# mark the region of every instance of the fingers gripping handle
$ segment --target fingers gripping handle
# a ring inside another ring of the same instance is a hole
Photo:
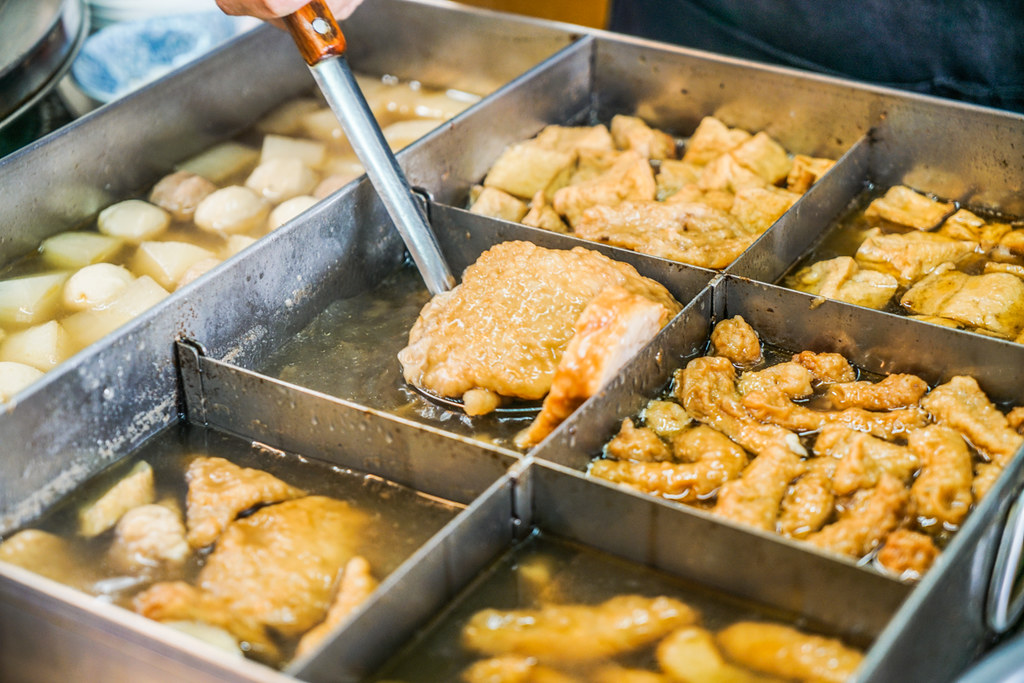
[[[307,64],[312,67],[324,59],[334,56],[341,56],[345,53],[346,41],[334,17],[326,3],[321,0],[315,0],[294,13],[282,18]]]

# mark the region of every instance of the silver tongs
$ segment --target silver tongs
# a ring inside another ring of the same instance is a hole
[[[414,198],[407,181],[388,145],[345,59],[346,41],[326,2],[315,0],[304,7],[283,19],[329,105],[342,126],[356,154],[364,166],[388,213],[402,237],[431,294],[437,294],[451,289],[455,282],[425,215],[419,204]]]

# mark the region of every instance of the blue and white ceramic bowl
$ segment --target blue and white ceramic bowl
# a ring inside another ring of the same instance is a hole
[[[216,11],[153,17],[147,19],[113,24],[102,29],[88,38],[71,68],[73,79],[78,88],[89,97],[101,103],[108,102],[150,82],[204,54],[230,38],[253,27],[257,20],[233,17]]]

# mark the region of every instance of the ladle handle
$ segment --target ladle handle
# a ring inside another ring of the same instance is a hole
[[[314,66],[326,58],[344,55],[346,48],[346,40],[326,2],[322,0],[314,0],[290,15],[284,17],[283,21],[291,34],[304,59],[309,66]]]
[[[357,156],[362,163],[387,212],[405,243],[431,294],[437,294],[451,289],[456,283],[423,210],[414,199],[408,183],[391,150],[345,59],[346,41],[328,6],[321,0],[315,0],[291,15],[284,17],[284,21],[323,94],[342,127]]]

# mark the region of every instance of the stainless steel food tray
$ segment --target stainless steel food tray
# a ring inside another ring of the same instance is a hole
[[[792,151],[843,157],[839,165],[723,275],[607,247],[595,247],[664,282],[688,307],[623,373],[526,458],[259,375],[268,355],[335,299],[365,291],[402,264],[404,251],[367,182],[356,182],[57,369],[0,412],[5,455],[0,467],[0,535],[22,525],[64,493],[183,415],[287,450],[350,459],[354,466],[429,488],[451,477],[471,507],[410,564],[388,580],[371,605],[318,652],[281,674],[249,662],[224,661],[150,622],[8,565],[0,566],[0,669],[28,680],[92,673],[141,679],[249,680],[334,679],[366,673],[522,530],[534,525],[771,604],[809,612],[841,629],[878,637],[863,671],[866,680],[896,680],[912,669],[928,680],[950,680],[991,638],[982,608],[1003,518],[1024,480],[1017,460],[919,586],[912,588],[861,567],[585,478],[577,472],[616,423],[660,387],[683,356],[698,352],[715,316],[742,314],[770,339],[786,346],[814,344],[847,352],[867,369],[915,371],[931,380],[954,368],[974,375],[997,398],[1020,400],[1021,347],[832,302],[813,308],[811,298],[744,278],[773,282],[817,238],[826,223],[868,179],[910,178],[940,170],[928,190],[976,182],[979,190],[959,193],[997,204],[1022,185],[1012,155],[1024,133],[1022,117],[568,26],[470,10],[447,3],[374,0],[347,23],[354,68],[472,89],[483,80],[507,85],[399,156],[412,182],[426,191],[433,223],[456,273],[492,243],[517,237],[564,248],[580,241],[473,215],[459,208],[505,145],[533,135],[546,123],[596,122],[623,110],[684,136],[708,113],[736,126],[768,131]],[[6,261],[30,250],[44,237],[86,221],[102,206],[142,190],[179,160],[242,129],[283,99],[312,85],[285,35],[265,28],[0,162],[0,182],[7,200],[0,208],[0,248]],[[683,534],[724,540],[729,567],[683,553],[662,539]],[[745,573],[777,561],[797,574],[761,584]],[[946,148],[917,139],[962,130]],[[628,524],[615,524],[603,507],[625,514]],[[969,157],[963,150],[977,142],[986,154]],[[822,601],[823,584],[844,586]]]

